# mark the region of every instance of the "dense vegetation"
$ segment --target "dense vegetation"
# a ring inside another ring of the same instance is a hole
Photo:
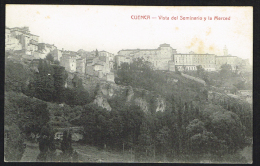
[[[252,90],[252,73],[251,73],[247,71],[238,72],[238,70],[234,71],[232,71],[232,69],[231,65],[227,64],[223,64],[219,72],[216,71],[212,72],[206,72],[201,66],[197,66],[197,71],[184,71],[184,73],[203,79],[208,85],[219,87],[223,87],[227,86],[232,87],[231,90],[231,92],[236,93],[237,90]]]
[[[247,104],[239,100],[233,99],[227,99],[223,102],[213,101],[215,102],[208,101],[207,89],[203,88],[200,84],[187,80],[178,74],[153,71],[148,63],[139,60],[130,65],[123,64],[117,72],[116,83],[136,88],[140,88],[155,92],[163,96],[166,99],[167,105],[165,112],[155,112],[152,100],[147,102],[151,105],[149,112],[144,112],[140,107],[131,103],[126,103],[127,95],[123,96],[117,96],[108,100],[113,111],[108,111],[94,104],[90,103],[89,95],[83,89],[80,79],[77,78],[73,79],[74,89],[64,88],[64,82],[66,78],[66,73],[64,69],[57,65],[51,65],[44,61],[40,61],[38,68],[39,72],[34,73],[28,87],[23,87],[23,84],[13,85],[24,88],[16,88],[6,87],[5,104],[5,125],[11,126],[25,136],[32,133],[53,136],[53,132],[50,126],[60,126],[62,127],[72,125],[84,127],[84,138],[83,143],[93,145],[103,149],[104,147],[120,151],[132,149],[135,155],[135,161],[162,161],[164,158],[170,161],[174,160],[199,162],[203,159],[219,162],[247,162],[235,152],[246,146],[246,137],[252,137],[252,114],[251,107]],[[13,151],[24,152],[16,149],[21,146],[11,146],[6,146],[11,150],[4,150],[7,156]],[[19,144],[23,139],[16,136],[9,136],[18,140],[13,143]],[[10,75],[6,78],[16,80],[17,74]],[[9,63],[10,66],[15,69],[20,66]],[[47,148],[51,153],[51,138]],[[27,96],[15,92],[24,92]],[[62,151],[69,151],[73,151],[69,148]],[[38,160],[45,158],[43,154]],[[64,102],[64,106],[57,105]],[[44,148],[43,146],[41,151],[45,152]],[[19,70],[23,71],[21,65]],[[63,146],[67,145],[66,141]],[[16,160],[20,160],[18,156]]]
[[[64,87],[66,79],[67,79],[68,75],[64,67],[55,64],[51,64],[48,60],[39,60],[38,71],[33,71],[19,63],[15,63],[11,61],[7,60],[6,63],[5,85],[5,90],[8,91],[22,92],[28,96],[34,97],[48,102],[65,103],[69,105],[84,105],[88,103],[92,100],[89,95],[87,91],[83,88],[81,80],[76,76],[74,77],[73,82],[73,88],[66,88]]]
[[[155,91],[157,93],[162,95],[167,98],[173,94],[176,96],[182,96],[182,100],[193,100],[196,95],[198,95],[203,88],[203,85],[196,82],[192,80],[186,79],[180,75],[171,72],[157,71],[153,71],[151,63],[147,62],[142,59],[138,59],[129,65],[128,63],[121,64],[120,68],[117,72],[117,76],[114,81],[118,84],[135,87],[136,88],[140,88],[151,91]]]

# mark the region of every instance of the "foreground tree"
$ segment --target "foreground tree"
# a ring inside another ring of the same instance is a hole
[[[13,61],[8,60],[6,61],[5,72],[5,90],[7,91],[11,91],[22,92],[26,85],[26,83],[30,74],[30,72],[24,68],[22,64],[11,62]]]
[[[10,125],[5,125],[5,129],[4,134],[5,132],[4,149],[4,157],[5,161],[10,161],[15,162],[20,161],[22,157],[25,150],[24,140],[24,136],[18,126],[14,124]]]

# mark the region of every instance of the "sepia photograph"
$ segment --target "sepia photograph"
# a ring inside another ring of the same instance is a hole
[[[253,6],[137,6],[95,5],[46,5],[6,4],[5,39],[4,136],[4,162],[58,162],[103,163],[204,163],[253,164],[253,159],[253,23]]]

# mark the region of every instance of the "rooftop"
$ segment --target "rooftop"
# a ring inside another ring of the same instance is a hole
[[[169,44],[163,43],[165,44],[160,44],[160,47],[170,47],[170,44]]]
[[[160,44],[160,47],[156,49],[142,49],[136,48],[138,49],[123,49],[118,52],[123,51],[155,51],[159,49],[161,47],[170,47],[170,44],[163,43],[165,44]],[[174,50],[176,50],[175,48]]]
[[[222,55],[224,56],[216,56],[216,58],[227,57],[234,57],[234,58],[238,56],[226,55]]]
[[[209,53],[204,54],[190,53],[178,53],[173,55],[216,55],[214,54],[207,54]]]

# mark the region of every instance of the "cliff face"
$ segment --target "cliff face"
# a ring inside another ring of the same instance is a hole
[[[166,107],[166,102],[164,98],[154,92],[152,92],[145,90],[141,89],[133,88],[130,86],[124,86],[118,85],[114,83],[101,83],[98,90],[99,94],[105,100],[103,101],[108,101],[105,99],[114,99],[119,98],[124,99],[125,104],[133,104],[139,106],[143,111],[147,113],[152,110],[159,111],[165,111]]]
[[[81,75],[77,74],[78,77],[82,79],[82,82],[83,86],[89,93],[94,99],[93,103],[97,104],[97,105],[110,111],[112,110],[111,106],[109,105],[108,100],[115,100],[118,98],[123,99],[124,104],[131,104],[139,106],[146,113],[152,110],[157,112],[158,111],[165,111],[166,107],[166,102],[164,98],[154,92],[152,92],[142,89],[134,88],[130,86],[125,86],[114,84],[116,83],[100,81],[98,78]],[[72,84],[70,79],[72,79],[74,74],[70,72],[68,81],[68,87],[72,87]]]
[[[107,101],[108,100],[101,95],[97,95],[93,102],[93,103],[98,105],[99,106],[108,110],[109,111],[113,110],[112,109]]]

